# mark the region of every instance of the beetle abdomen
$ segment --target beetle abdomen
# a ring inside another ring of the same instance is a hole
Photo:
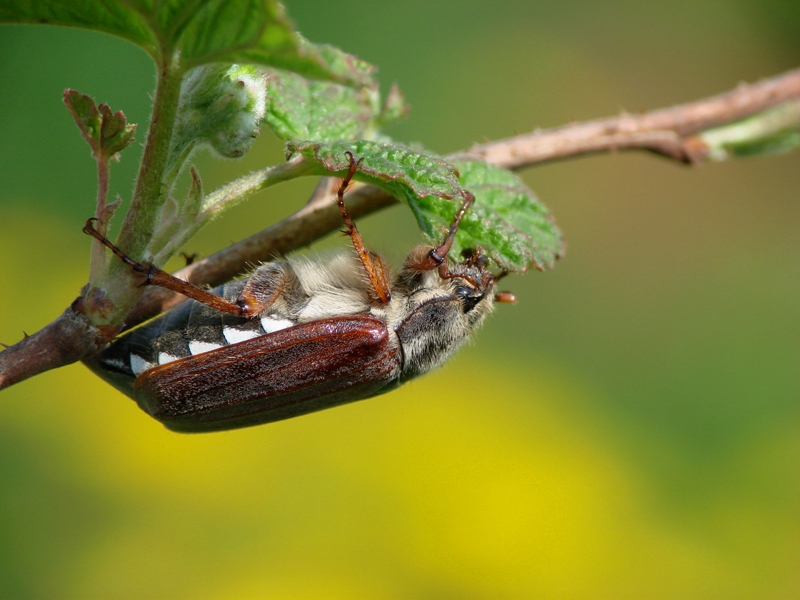
[[[154,367],[215,350],[240,342],[290,327],[296,324],[293,320],[274,314],[267,315],[260,319],[248,319],[222,313],[201,303],[190,300],[159,317],[121,336],[95,357],[91,359],[91,366],[102,375],[110,373],[114,379],[113,383],[128,395],[132,393],[132,385],[137,376]],[[235,300],[244,285],[243,280],[221,286],[214,291],[225,298]]]

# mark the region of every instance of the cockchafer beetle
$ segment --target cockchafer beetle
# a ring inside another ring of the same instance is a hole
[[[478,250],[466,253],[464,261],[450,268],[447,258],[459,225],[474,198],[468,192],[442,244],[434,248],[419,246],[407,257],[401,270],[390,280],[384,259],[368,250],[345,208],[344,193],[360,164],[349,152],[350,167],[338,190],[337,202],[356,253],[342,252],[323,262],[293,257],[261,265],[246,278],[207,291],[177,279],[154,266],[135,262],[94,229],[91,218],[83,229],[147,279],[146,283],[172,289],[192,298],[174,309],[120,336],[86,364],[98,375],[135,400],[143,410],[173,430],[183,432],[227,430],[284,419],[381,394],[439,366],[462,345],[492,309],[494,302],[514,302],[511,293],[492,294],[497,277],[486,268],[487,258]]]

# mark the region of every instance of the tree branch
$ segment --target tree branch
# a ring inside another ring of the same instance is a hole
[[[751,85],[742,84],[734,90],[706,99],[637,115],[629,114],[542,130],[476,146],[451,157],[480,159],[494,165],[512,169],[519,169],[542,163],[594,153],[627,150],[648,150],[682,162],[694,164],[710,157],[708,146],[697,133],[726,124],[735,122],[791,100],[800,100],[800,68]]]
[[[626,150],[646,150],[688,164],[726,158],[725,145],[733,142],[758,140],[773,134],[800,129],[800,69],[750,85],[741,85],[734,90],[708,99],[637,115],[623,115],[535,132],[476,146],[448,158],[483,160],[494,165],[514,169],[588,154]],[[337,207],[323,197],[325,188],[321,184],[309,204],[280,222],[205,259],[178,271],[177,275],[199,285],[217,285],[243,272],[251,265],[305,246],[340,227],[341,223]],[[74,304],[62,316],[39,332],[0,354],[0,389],[33,375],[93,355],[114,332],[91,327]],[[126,319],[127,328],[178,304],[183,298],[165,290],[151,288],[146,291]],[[359,185],[347,196],[348,209],[355,219],[393,204],[397,200],[373,186]],[[747,126],[739,122],[750,117]]]
[[[77,305],[83,300],[79,298],[56,319],[41,330],[0,352],[0,389],[7,387],[48,370],[76,362],[100,351],[117,331],[108,331],[103,326],[95,327],[89,325],[85,316]]]

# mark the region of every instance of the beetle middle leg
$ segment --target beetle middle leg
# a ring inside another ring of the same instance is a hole
[[[83,228],[83,232],[94,238],[109,249],[134,271],[145,276],[146,280],[142,285],[154,285],[165,288],[207,305],[219,311],[237,316],[249,316],[243,306],[226,300],[190,283],[180,279],[158,268],[151,263],[147,264],[136,261],[129,257],[120,249],[93,227],[94,218],[89,218]]]
[[[349,236],[363,266],[366,275],[370,282],[373,299],[382,304],[388,304],[390,297],[390,286],[385,265],[380,257],[367,249],[357,227],[348,214],[344,202],[344,194],[359,166],[363,158],[356,161],[352,153],[345,152],[349,159],[350,163],[348,172],[342,181],[337,193],[337,203],[347,228],[344,233]]]

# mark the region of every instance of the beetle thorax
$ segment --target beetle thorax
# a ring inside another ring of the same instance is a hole
[[[493,309],[493,297],[490,284],[480,289],[475,288],[465,280],[460,278],[442,279],[436,271],[411,271],[403,268],[398,277],[389,318],[389,324],[398,336],[403,354],[402,380],[406,380],[432,370],[447,360],[469,337],[473,330],[480,326],[486,315]],[[474,281],[482,281],[483,269],[471,266],[469,274]]]
[[[300,323],[340,315],[367,313],[385,322],[391,334],[392,344],[400,347],[403,358],[403,379],[410,379],[433,369],[440,365],[464,343],[493,308],[492,284],[479,285],[485,280],[485,270],[479,266],[458,265],[452,269],[454,273],[469,276],[469,280],[459,277],[444,280],[437,271],[419,271],[405,267],[399,271],[392,283],[390,304],[382,305],[370,299],[367,281],[356,256],[348,251],[327,256],[324,260],[300,258],[290,259],[290,269],[296,279],[296,287],[301,290],[294,315],[286,315]],[[470,281],[479,283],[477,290]]]

